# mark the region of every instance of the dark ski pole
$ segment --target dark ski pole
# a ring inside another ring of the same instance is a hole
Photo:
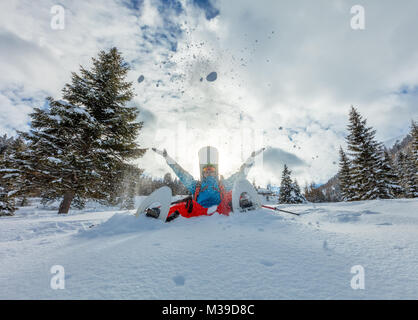
[[[271,209],[271,210],[283,212],[299,216],[301,214],[297,213],[296,213],[280,209],[277,208],[264,205],[261,206],[264,208]]]
[[[172,202],[171,201],[171,205],[176,204],[183,203],[181,202],[186,202],[188,200],[192,200],[192,196],[188,196],[188,197]]]

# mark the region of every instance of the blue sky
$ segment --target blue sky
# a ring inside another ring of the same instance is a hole
[[[364,3],[366,15],[366,30],[357,31],[350,29],[351,4],[346,1],[255,1],[201,0],[148,0],[60,1],[65,10],[65,30],[51,30],[51,7],[57,3],[51,0],[28,1],[20,0],[0,2],[0,130],[0,134],[14,135],[17,130],[27,130],[31,109],[44,105],[46,96],[61,98],[61,90],[73,71],[78,71],[79,65],[89,67],[91,58],[101,50],[117,45],[132,68],[127,78],[133,82],[136,96],[132,102],[140,111],[140,119],[146,123],[138,141],[145,147],[165,148],[188,170],[198,177],[197,151],[204,145],[215,145],[220,151],[220,171],[226,176],[233,173],[252,150],[262,146],[270,147],[263,160],[259,161],[249,177],[262,185],[279,182],[283,164],[287,163],[301,184],[312,181],[322,183],[337,172],[338,148],[345,145],[344,139],[350,105],[355,105],[377,131],[377,139],[384,141],[406,135],[411,119],[417,119],[418,57],[418,43],[412,40],[418,24],[415,14],[418,10],[418,2],[405,0],[401,6],[396,2],[371,0]],[[137,162],[149,174],[161,176],[170,170],[163,161],[150,152]],[[205,77],[212,72],[217,72],[217,80],[209,83]],[[142,74],[144,81],[136,82]]]

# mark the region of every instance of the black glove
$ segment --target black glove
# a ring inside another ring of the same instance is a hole
[[[153,151],[162,156],[165,158],[166,158],[168,154],[167,153],[166,149],[165,149],[162,151],[159,150],[155,148],[152,148]]]

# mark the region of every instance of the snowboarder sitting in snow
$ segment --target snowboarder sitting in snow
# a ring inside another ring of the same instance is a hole
[[[171,206],[167,219],[167,221],[171,221],[180,215],[187,218],[204,215],[211,215],[216,212],[220,214],[228,215],[232,210],[231,206],[232,198],[232,189],[235,181],[239,179],[245,179],[249,170],[254,164],[254,157],[258,154],[262,152],[264,148],[257,152],[253,152],[246,162],[240,168],[240,170],[227,179],[219,179],[218,168],[218,152],[216,148],[208,146],[199,150],[200,170],[200,181],[196,180],[175,161],[167,154],[166,150],[162,151],[152,148],[156,153],[162,155],[183,184],[189,191],[193,195],[182,202]]]

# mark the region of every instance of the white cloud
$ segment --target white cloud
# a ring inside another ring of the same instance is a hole
[[[15,134],[16,130],[25,131],[29,129],[28,124],[29,118],[27,114],[31,112],[32,108],[25,104],[14,101],[13,97],[8,97],[5,93],[0,93],[0,125],[2,134],[6,133],[10,136]],[[9,92],[9,94],[13,94]]]
[[[155,5],[152,4],[150,0],[144,0],[144,3],[142,7],[141,19],[141,23],[145,25],[147,25],[151,27],[162,27],[163,23],[161,18]]]
[[[412,40],[418,25],[415,14],[418,4],[412,0],[406,0],[400,5],[394,1],[366,1],[366,31],[355,31],[350,28],[350,3],[343,1],[239,1],[217,1],[221,14],[211,20],[206,19],[204,13],[187,1],[181,1],[185,11],[177,15],[172,11],[158,12],[158,0],[146,0],[138,13],[116,0],[93,2],[79,1],[63,2],[66,12],[66,30],[51,30],[50,25],[50,8],[55,1],[3,1],[0,5],[0,67],[0,88],[3,110],[21,110],[19,117],[8,111],[2,114],[0,131],[9,132],[13,126],[24,126],[31,107],[39,103],[46,95],[59,96],[62,86],[70,80],[70,71],[77,71],[80,64],[87,66],[99,50],[116,45],[133,67],[128,79],[135,82],[136,104],[142,112],[141,117],[146,122],[140,140],[145,147],[155,146],[170,149],[185,168],[197,175],[197,150],[205,144],[215,144],[221,151],[221,173],[232,173],[258,142],[288,152],[307,164],[293,170],[300,183],[312,180],[324,182],[337,171],[338,146],[343,144],[349,106],[355,105],[377,131],[378,139],[387,139],[407,133],[410,119],[417,116],[417,94],[396,94],[404,86],[412,92],[418,83],[418,42]],[[270,168],[255,167],[249,178],[256,178],[258,184],[278,183],[283,159],[279,158],[277,173],[273,176]],[[147,172],[161,175],[169,170],[163,162],[152,154],[148,154],[138,162]],[[30,101],[9,100],[13,88],[18,88],[18,97],[35,97]],[[254,134],[241,143],[242,128],[250,128]],[[215,70],[219,78],[214,82],[207,82],[205,76]],[[135,81],[141,74],[146,78],[141,84]],[[171,49],[177,40],[177,52]]]

